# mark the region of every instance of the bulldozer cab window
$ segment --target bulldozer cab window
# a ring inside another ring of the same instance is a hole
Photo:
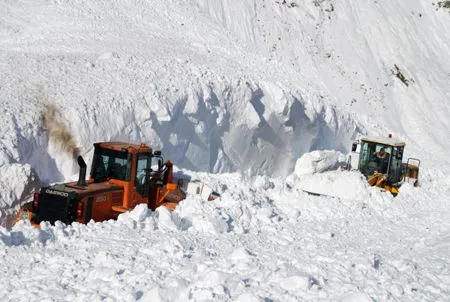
[[[128,156],[128,152],[111,150],[109,149],[98,149],[94,155],[94,159],[93,176],[95,182],[99,182],[104,181],[108,179],[114,179],[128,181],[130,178],[130,166]]]
[[[135,182],[136,188],[139,194],[143,196],[148,196],[149,184],[149,178],[151,159],[151,155],[149,154],[140,154],[137,159],[136,175]]]
[[[136,174],[136,184],[143,184],[145,181],[145,177],[148,172],[149,172],[150,166],[150,155],[148,154],[142,154],[138,156]]]
[[[359,168],[362,173],[366,176],[371,176],[376,171],[385,174],[389,172],[389,169],[392,151],[392,147],[390,146],[373,142],[363,141],[361,144],[361,151],[360,155]]]
[[[401,180],[402,170],[402,166],[403,146],[398,146],[400,147],[393,147],[393,152],[391,158],[389,178],[389,182],[392,184],[399,182]]]
[[[160,171],[162,167],[163,163],[163,159],[159,156],[153,156],[151,162],[151,169],[154,171]]]

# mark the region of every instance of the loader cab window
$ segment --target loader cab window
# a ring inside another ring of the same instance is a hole
[[[404,146],[396,146],[398,147],[393,147],[393,152],[391,158],[390,168],[389,179],[390,183],[396,183],[400,181],[401,180],[402,172],[402,162],[403,152]]]
[[[94,182],[100,182],[105,181],[109,179],[114,179],[126,181],[130,180],[131,161],[128,156],[128,152],[124,151],[119,151],[101,148],[96,145],[93,162],[93,166],[91,170],[91,175],[94,179]]]
[[[136,177],[136,184],[140,184],[144,182],[144,177],[149,170],[149,156],[147,155],[139,155],[138,158],[137,162]]]
[[[145,154],[139,154],[137,160],[136,172],[135,183],[136,189],[139,194],[143,196],[148,196],[149,188],[149,180],[151,169],[151,161],[152,157],[151,154],[147,153]]]
[[[371,176],[376,171],[384,174],[388,174],[391,160],[391,156],[393,151],[391,146],[373,142],[366,141],[362,141],[361,145],[361,149],[359,165],[359,170],[366,176]]]
[[[163,161],[162,157],[158,156],[153,156],[151,162],[151,167],[152,171],[160,171],[163,165]]]

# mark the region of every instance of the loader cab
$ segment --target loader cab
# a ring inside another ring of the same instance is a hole
[[[94,183],[107,182],[113,183],[118,186],[127,187],[129,192],[134,190],[141,196],[134,199],[148,198],[149,194],[149,184],[154,177],[162,180],[162,184],[167,183],[168,177],[164,171],[166,171],[160,151],[154,151],[148,146],[144,144],[139,145],[119,142],[108,142],[106,143],[98,143],[94,144],[94,154],[91,171],[91,179]]]
[[[403,142],[397,141],[391,138],[371,138],[365,137],[360,139],[360,151],[358,167],[359,171],[367,177],[371,176],[376,172],[384,173],[387,177],[387,183],[391,184],[395,184],[401,181],[402,175],[402,161],[404,148],[405,144]]]
[[[94,147],[95,148],[91,171],[91,177],[95,183],[103,182],[110,179],[114,179],[122,181],[129,181],[131,176],[131,154],[126,150],[116,150],[112,148],[108,148],[99,144],[95,144]]]
[[[106,143],[98,143],[94,144],[94,153],[90,176],[94,183],[114,180],[133,183],[137,185],[145,183],[145,176],[152,172],[159,171],[163,165],[163,159],[160,151],[153,152],[151,148],[144,144],[137,145],[119,142],[108,142]]]

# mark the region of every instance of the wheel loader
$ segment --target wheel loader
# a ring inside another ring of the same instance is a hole
[[[397,195],[399,188],[403,183],[408,182],[415,186],[419,185],[418,179],[419,173],[420,160],[416,158],[408,158],[404,164],[403,159],[403,155],[405,146],[404,142],[392,138],[390,134],[387,138],[371,137],[363,137],[353,143],[352,148],[352,153],[347,164],[347,169],[357,169],[367,178],[368,182],[371,186],[376,186],[391,192],[393,195]]]
[[[34,194],[33,201],[26,204],[20,209],[16,221],[28,220],[35,226],[39,226],[40,222],[47,221],[53,224],[58,221],[68,224],[73,222],[86,223],[92,220],[97,222],[117,218],[119,214],[132,210],[136,205],[144,203],[153,211],[160,206],[165,206],[170,209],[174,209],[181,200],[185,199],[186,195],[191,192],[202,195],[205,199],[211,200],[219,195],[205,185],[198,183],[190,183],[182,179],[176,180],[173,175],[173,164],[169,161],[163,161],[160,151],[155,151],[145,144],[131,144],[123,142],[102,142],[94,144],[94,153],[89,178],[86,182],[86,163],[80,155],[77,160],[80,168],[78,181],[71,182],[42,187],[39,192]]]

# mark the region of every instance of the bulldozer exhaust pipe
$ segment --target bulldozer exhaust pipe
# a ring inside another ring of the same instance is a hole
[[[79,178],[77,184],[77,186],[85,186],[87,185],[85,180],[86,176],[86,164],[82,156],[78,156],[77,161],[80,168],[79,174]]]

